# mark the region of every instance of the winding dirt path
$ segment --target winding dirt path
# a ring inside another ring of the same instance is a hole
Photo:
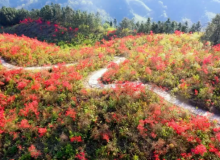
[[[58,65],[52,65],[37,67],[20,67],[10,64],[6,62],[5,61],[4,59],[0,58],[1,64],[6,68],[10,70],[17,69],[23,69],[28,71],[35,70],[43,70],[50,69],[54,67],[58,67]],[[78,64],[76,63],[73,63],[69,64],[65,64],[65,66],[70,66]]]
[[[213,120],[217,120],[217,122],[220,126],[220,116],[204,110],[202,109],[197,109],[196,106],[193,106],[189,104],[186,102],[184,102],[173,96],[171,96],[171,94],[161,89],[150,84],[143,84],[139,82],[129,82],[131,83],[140,84],[146,87],[146,89],[150,90],[157,94],[165,100],[170,103],[177,106],[188,110],[192,113],[196,115],[199,115],[208,117],[208,119]],[[84,86],[87,88],[99,89],[110,88],[115,88],[116,86],[116,84],[100,84],[100,82],[98,81],[108,69],[107,68],[103,68],[99,70],[91,73],[86,80],[85,79]],[[10,64],[6,62],[1,58],[0,59],[1,61],[3,66],[10,70],[14,69],[18,69],[22,68],[25,70],[31,71],[32,70],[42,70],[49,69],[53,67],[58,67],[58,65],[45,66],[41,67],[18,67]],[[113,62],[118,64],[122,62],[127,58],[124,57],[115,57],[115,59]],[[76,64],[78,63],[74,63],[70,64],[66,64],[65,66],[77,65]]]

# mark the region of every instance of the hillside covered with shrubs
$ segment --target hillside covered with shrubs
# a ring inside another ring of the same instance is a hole
[[[116,20],[103,23],[98,14],[75,11],[68,7],[62,8],[58,5],[51,4],[39,10],[26,11],[3,7],[0,11],[0,23],[2,27],[0,37],[0,58],[5,61],[0,61],[0,159],[7,160],[13,159],[24,160],[38,159],[55,160],[60,159],[75,160],[120,160],[192,160],[220,160],[220,129],[218,121],[209,119],[209,115],[205,117],[193,114],[189,111],[166,101],[151,90],[141,84],[149,84],[157,86],[182,99],[198,107],[216,114],[220,113],[220,80],[220,45],[206,37],[210,30],[203,33],[199,32],[199,23],[193,25],[190,30],[186,24],[170,22],[169,18],[166,22],[151,23],[150,19],[145,23],[136,23],[126,18],[118,24]],[[116,84],[111,88],[93,88],[89,83],[90,77],[103,68],[107,70],[99,80],[99,84]],[[49,69],[36,70],[38,69],[27,70],[23,67],[49,66],[57,64]],[[7,68],[6,62],[22,68],[13,69]],[[115,59],[121,57],[126,59],[120,63],[115,63]],[[208,28],[220,17],[217,15]],[[212,34],[216,31],[217,25]]]

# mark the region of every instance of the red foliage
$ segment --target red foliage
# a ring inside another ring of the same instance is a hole
[[[38,158],[41,154],[41,152],[36,149],[34,145],[31,145],[28,149],[29,153],[30,151],[31,157],[36,158]]]
[[[4,127],[6,122],[4,114],[4,111],[1,107],[0,112],[0,133],[1,135],[4,131]]]
[[[207,150],[206,147],[202,144],[197,146],[195,147],[197,148],[192,149],[192,152],[195,154],[199,154],[203,156],[205,152],[206,154]]]
[[[182,34],[183,34],[185,33],[177,30],[176,29],[175,34],[179,36]]]
[[[82,142],[81,136],[73,136],[75,137],[71,137],[70,140],[72,142]]]
[[[218,45],[213,46],[213,50],[216,52],[220,51],[220,44],[216,44]]]
[[[102,138],[108,142],[109,142],[109,135],[107,133],[103,133],[102,136]]]
[[[31,126],[28,121],[27,119],[23,119],[20,123],[19,127],[23,129],[27,129],[31,128]]]
[[[45,128],[38,128],[38,132],[40,135],[39,136],[41,137],[45,135],[47,131],[47,129]]]
[[[80,154],[76,154],[75,158],[78,158],[80,160],[87,160],[87,158],[85,158],[85,153],[83,152],[78,153]]]
[[[70,117],[74,120],[72,121],[75,121],[76,115],[76,113],[74,109],[73,108],[69,108],[66,112],[66,114],[65,115]]]

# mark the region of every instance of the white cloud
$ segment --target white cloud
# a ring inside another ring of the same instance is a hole
[[[75,6],[79,5],[79,2],[77,1],[68,0],[68,5],[72,5]]]
[[[134,16],[134,20],[137,21],[145,21],[148,19],[145,17],[150,17],[150,14],[152,10],[141,0],[126,0],[127,3],[130,8],[130,13]],[[136,4],[141,5],[139,6],[146,10],[145,15],[141,15],[134,11],[136,10],[131,8],[133,8],[133,4],[136,3],[135,6]]]
[[[211,0],[214,2],[220,3],[220,0]]]
[[[97,12],[99,12],[101,17],[102,17],[103,20],[107,20],[108,21],[112,20],[112,18],[105,10],[98,8],[97,7]]]
[[[93,2],[90,0],[68,0],[68,2],[67,3],[74,6],[79,5],[93,5]]]
[[[205,11],[205,14],[208,19],[211,20],[216,16],[216,13],[211,12],[207,11]]]
[[[92,5],[93,4],[92,1],[88,0],[82,0],[80,1],[82,5]]]
[[[162,7],[166,9],[167,9],[167,6],[163,4],[163,2],[162,1],[158,1],[159,5],[160,3]]]
[[[140,4],[142,6],[149,12],[152,10],[145,4],[145,3],[140,0],[127,0],[125,1],[129,4],[131,2],[136,2]],[[130,7],[131,7],[131,6],[130,5]]]
[[[146,18],[135,13],[131,13],[135,16],[134,17],[135,22],[139,21],[139,22],[143,21],[143,22],[147,21],[147,18]]]
[[[183,20],[182,21],[183,23],[188,22],[188,26],[191,27],[193,23],[191,19],[185,17],[181,19]]]
[[[94,4],[92,0],[68,0],[68,2],[63,4],[65,6],[67,5],[73,8],[74,9],[79,9],[83,11],[93,12],[94,13],[99,12],[102,19],[104,22],[105,20],[109,21],[113,19],[105,10],[101,9],[101,7],[97,5]]]
[[[166,11],[164,10],[161,16],[165,18],[167,18],[168,17]]]
[[[16,9],[19,9],[27,7],[31,4],[33,3],[37,3],[39,1],[37,0],[20,0],[20,2],[26,1],[26,3],[16,7]]]
[[[47,1],[46,4],[46,5],[51,4],[51,1]]]

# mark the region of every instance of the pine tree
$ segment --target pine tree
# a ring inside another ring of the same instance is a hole
[[[71,20],[73,16],[73,9],[68,6],[66,6],[63,11],[64,24],[67,26],[71,26],[71,25],[73,22]]]
[[[184,24],[183,26],[182,24],[182,28],[181,31],[187,33],[188,31],[188,23],[187,20]]]
[[[177,25],[177,30],[182,31],[182,23],[179,22],[178,27]]]
[[[62,17],[62,10],[60,5],[58,4],[53,4],[51,5],[53,13],[53,17],[52,21],[55,23],[57,23],[61,21]]]
[[[152,19],[148,18],[146,24],[145,23],[146,28],[145,33],[150,33],[151,29],[151,20]]]
[[[201,25],[200,21],[198,21],[195,26],[195,30],[196,32],[200,32],[201,30]]]
[[[208,27],[206,29],[204,34],[201,38],[202,41],[210,41],[212,45],[215,45],[220,43],[220,14],[218,14],[213,18],[211,23],[209,23]]]
[[[12,8],[2,7],[0,11],[0,18],[1,16],[0,20],[0,24],[4,26],[9,26],[19,23],[19,22],[16,18],[17,14],[17,10],[14,8]]]
[[[41,16],[44,20],[48,20],[51,21],[54,16],[53,15],[53,11],[50,5],[45,5],[44,7],[40,9],[40,18]]]
[[[138,21],[137,20],[136,25],[136,26],[138,30],[140,26],[140,22]]]
[[[158,30],[159,28],[157,23],[153,22],[152,24],[152,28],[151,29],[154,33],[158,33]]]
[[[143,21],[142,21],[138,29],[138,33],[144,33],[145,31],[144,25]]]
[[[194,32],[192,33],[196,32],[196,25],[194,23],[189,30],[189,32]]]
[[[113,22],[114,23],[114,27],[118,28],[117,27],[117,20],[115,18]]]
[[[173,21],[172,20],[171,27],[171,33],[174,33],[177,28],[177,22]]]
[[[127,29],[132,29],[132,23],[128,18],[124,18],[120,23],[120,28],[122,29],[129,28]]]
[[[30,18],[34,19],[38,19],[40,16],[40,10],[36,9],[32,9],[30,13]]]

